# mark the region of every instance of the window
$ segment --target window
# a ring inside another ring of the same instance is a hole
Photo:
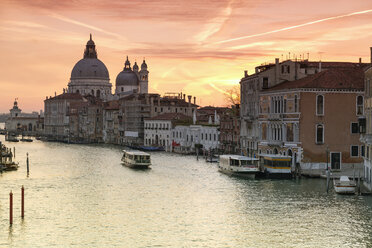
[[[357,99],[357,115],[363,115],[363,96],[358,96]]]
[[[322,95],[317,95],[316,102],[317,111],[316,114],[319,115],[324,115],[324,96]]]
[[[351,157],[358,157],[359,155],[359,146],[353,146],[355,145],[351,146]]]
[[[358,127],[358,123],[351,123],[351,133],[353,134],[355,134],[359,133],[358,130],[359,132]]]
[[[298,100],[297,95],[295,95],[294,104],[294,112],[298,112]]]
[[[268,77],[264,77],[263,79],[263,83],[262,88],[264,89],[268,89],[269,88],[268,81]]]
[[[365,157],[365,146],[363,145],[361,145],[360,149],[361,157]]]
[[[316,144],[323,144],[324,142],[324,129],[322,124],[318,124],[316,127]]]

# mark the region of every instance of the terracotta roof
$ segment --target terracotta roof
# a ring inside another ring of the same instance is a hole
[[[192,118],[181,113],[165,113],[151,118],[145,119],[148,120],[172,120],[170,121],[177,120],[189,120]]]
[[[66,99],[73,100],[82,100],[83,98],[83,96],[78,93],[62,93],[64,94],[57,95],[57,96],[46,99],[45,101],[52,100],[62,100]]]
[[[344,68],[340,69],[328,69],[316,74],[311,75],[301,79],[293,81],[287,81],[277,85],[269,89],[263,91],[263,92],[279,90],[285,89],[300,88],[326,89],[335,89],[342,90],[340,89],[357,90],[364,90],[364,72],[362,68]]]

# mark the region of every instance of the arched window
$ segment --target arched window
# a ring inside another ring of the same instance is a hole
[[[316,127],[316,144],[323,144],[324,142],[324,128],[322,124],[317,124]]]
[[[79,90],[76,90],[76,93],[80,93]]]
[[[363,115],[363,110],[364,106],[363,101],[364,101],[363,96],[357,96],[357,115]]]
[[[316,102],[316,108],[317,106],[316,110],[317,108],[316,113],[318,115],[324,115],[324,96],[322,95],[317,95]]]

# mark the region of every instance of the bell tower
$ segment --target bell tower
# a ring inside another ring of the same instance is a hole
[[[142,65],[141,64],[141,69],[139,73],[139,77],[140,81],[139,80],[140,86],[140,93],[148,93],[148,77],[149,71],[147,69],[147,65],[144,58]]]

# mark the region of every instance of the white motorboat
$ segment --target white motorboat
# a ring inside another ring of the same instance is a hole
[[[355,181],[351,181],[347,176],[341,176],[339,180],[334,179],[334,188],[336,193],[341,194],[355,194],[356,190],[356,183]]]
[[[260,164],[262,167],[262,169],[265,174],[267,178],[292,178],[291,167],[291,157],[287,156],[270,154],[263,154],[265,155],[260,155],[260,160],[261,158]]]
[[[143,169],[148,169],[151,164],[150,154],[141,151],[135,150],[123,150],[123,155],[122,159],[121,159],[124,165],[132,168]]]
[[[259,167],[258,165],[259,159],[250,157],[235,155],[220,155],[218,169],[219,167],[219,171],[223,173],[228,175],[249,178],[255,178],[256,173],[260,172],[259,171]]]

